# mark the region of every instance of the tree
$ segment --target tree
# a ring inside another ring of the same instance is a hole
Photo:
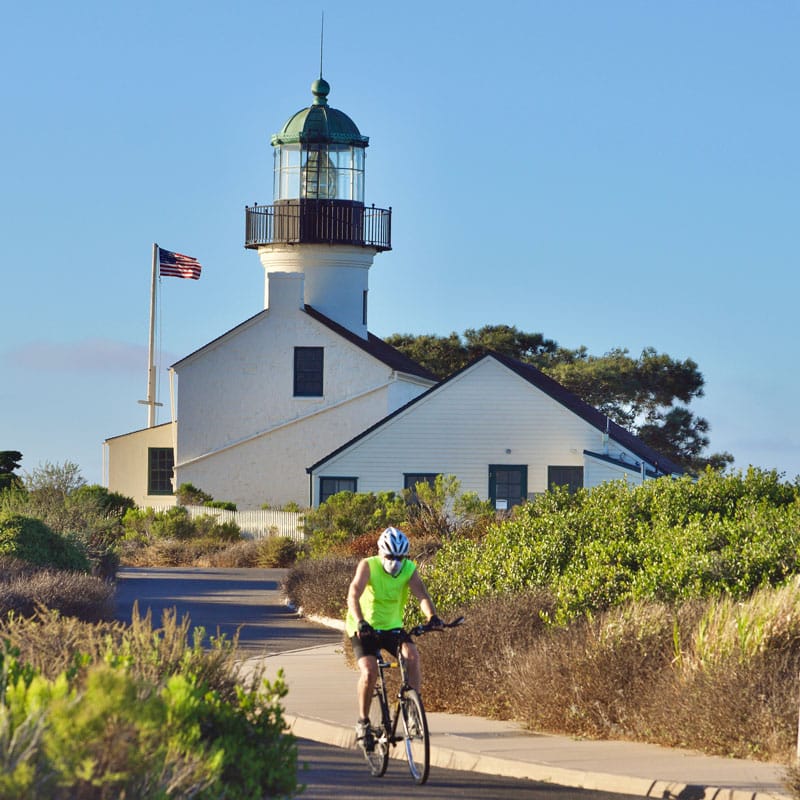
[[[560,347],[556,342],[538,333],[527,333],[507,325],[486,325],[479,329],[467,329],[462,337],[453,332],[448,336],[395,334],[386,341],[443,379],[485,352],[493,351],[536,366],[589,404],[637,435],[646,443],[690,471],[699,471],[708,465],[721,469],[734,461],[728,452],[703,456],[702,452],[709,444],[707,420],[694,415],[685,405],[703,395],[704,379],[695,361],[689,358],[681,360],[646,347],[638,357],[632,357],[627,349],[616,348],[601,356],[591,356],[585,347],[572,350]]]
[[[0,491],[7,488],[22,486],[21,478],[15,474],[15,470],[19,469],[21,461],[23,457],[21,452],[17,451],[0,451]]]
[[[39,491],[60,494],[63,498],[87,483],[80,473],[80,466],[72,462],[66,461],[62,464],[56,464],[47,461],[24,476],[26,488],[30,493]]]

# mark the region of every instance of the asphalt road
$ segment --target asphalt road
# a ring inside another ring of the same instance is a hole
[[[155,624],[159,623],[164,610],[175,608],[179,618],[188,615],[193,626],[203,626],[209,634],[231,637],[239,630],[239,646],[249,655],[277,653],[341,641],[341,633],[304,621],[285,606],[280,590],[280,582],[286,571],[277,569],[122,568],[118,573],[116,617],[130,622],[134,602],[138,602],[140,615],[150,609]],[[299,741],[299,781],[306,786],[300,800],[383,798],[387,800],[439,800],[444,797],[466,800],[630,800],[630,796],[585,791],[522,780],[497,777],[473,772],[432,768],[428,783],[421,787],[413,785],[404,762],[391,759],[386,775],[379,779],[371,777],[361,753],[304,740]]]
[[[239,629],[239,648],[248,655],[270,654],[341,641],[342,633],[300,619],[285,605],[280,589],[280,582],[286,573],[285,569],[127,568],[119,569],[116,597],[116,618],[130,622],[134,602],[138,601],[140,616],[150,609],[154,625],[159,624],[164,610],[176,609],[179,619],[187,614],[194,627],[202,626],[208,635],[224,634],[230,640]]]
[[[414,785],[404,761],[391,759],[385,776],[374,779],[369,773],[361,753],[300,739],[298,781],[307,787],[299,796],[299,800],[328,800],[334,796],[338,800],[372,800],[377,797],[386,800],[440,800],[444,798],[458,798],[462,800],[633,800],[630,795],[594,792],[531,781],[492,776],[469,771],[460,771],[431,767],[429,781],[423,786]]]

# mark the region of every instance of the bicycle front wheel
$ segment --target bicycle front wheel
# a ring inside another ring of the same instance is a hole
[[[408,689],[404,694],[401,706],[401,710],[405,736],[405,749],[409,770],[416,784],[421,785],[427,781],[429,773],[430,751],[428,724],[420,696],[415,689]]]

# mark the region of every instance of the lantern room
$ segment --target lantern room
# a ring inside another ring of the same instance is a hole
[[[295,113],[271,139],[274,153],[273,205],[247,207],[246,247],[257,248],[273,244],[312,243],[346,244],[368,247],[378,251],[391,249],[391,210],[364,206],[365,152],[369,142],[347,114],[328,105],[329,84],[321,77],[311,84],[312,105]]]

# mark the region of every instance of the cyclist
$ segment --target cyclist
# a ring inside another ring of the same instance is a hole
[[[429,624],[435,627],[442,627],[433,603],[413,561],[408,558],[409,542],[405,534],[397,528],[389,527],[382,532],[378,540],[378,555],[360,560],[348,590],[346,627],[360,671],[357,693],[358,697],[359,718],[356,727],[356,737],[365,749],[370,750],[373,745],[368,714],[378,675],[377,656],[379,649],[384,649],[396,656],[400,645],[407,660],[409,683],[419,693],[421,682],[421,671],[418,650],[412,641],[403,641],[403,613],[410,591],[417,598]]]

